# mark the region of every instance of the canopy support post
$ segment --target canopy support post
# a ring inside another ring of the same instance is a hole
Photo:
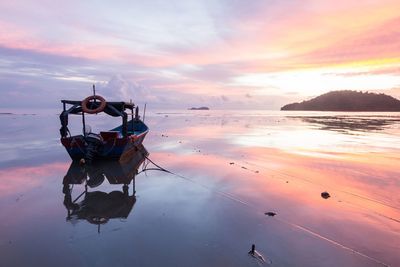
[[[147,103],[146,102],[144,106],[143,119],[143,123],[145,120],[146,107]]]
[[[85,117],[83,110],[82,113],[82,118],[83,130],[83,134],[85,138],[86,136],[86,132]]]

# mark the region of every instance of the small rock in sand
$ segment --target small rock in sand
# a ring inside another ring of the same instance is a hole
[[[322,198],[327,199],[331,196],[330,195],[329,193],[325,191],[326,192],[322,192],[321,195]]]

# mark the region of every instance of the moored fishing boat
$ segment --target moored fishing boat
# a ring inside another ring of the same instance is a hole
[[[82,101],[70,100],[60,100],[63,104],[63,110],[60,116],[61,126],[60,130],[61,142],[73,160],[82,160],[82,162],[91,163],[95,158],[106,159],[123,159],[127,154],[132,154],[136,147],[142,143],[149,130],[146,124],[140,119],[138,107],[134,103],[122,102],[108,102],[102,97],[95,94],[95,90],[93,90],[94,94],[86,98]],[[85,114],[97,114],[102,112],[110,116],[122,118],[122,124],[110,130],[101,131],[98,133],[92,133],[90,126],[85,124]],[[68,126],[68,115],[80,115],[82,118],[82,124],[83,134],[71,135]],[[128,121],[129,114],[131,116],[130,120]]]

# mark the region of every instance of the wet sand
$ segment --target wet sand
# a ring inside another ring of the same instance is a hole
[[[399,114],[393,113],[368,114],[302,113],[254,111],[241,112],[223,111],[177,111],[173,112],[154,112],[145,116],[151,131],[143,143],[150,154],[149,158],[172,173],[148,170],[136,176],[136,201],[127,218],[111,219],[99,228],[85,220],[66,220],[67,210],[63,203],[62,181],[72,163],[58,140],[59,121],[56,115],[23,116],[10,114],[1,116],[0,145],[3,153],[0,158],[0,266],[24,266],[34,264],[44,266],[133,266],[371,266],[400,265],[400,231],[400,170]],[[115,121],[97,116],[91,122],[94,129],[115,127]],[[106,182],[90,190],[106,192],[121,190],[122,185],[111,185]],[[247,254],[253,243],[267,261],[262,264]],[[83,190],[83,185],[74,185],[75,197]],[[328,199],[321,198],[321,193],[327,191],[330,195]],[[75,123],[77,132],[80,122],[78,118]],[[267,212],[274,212],[276,216],[267,216]]]

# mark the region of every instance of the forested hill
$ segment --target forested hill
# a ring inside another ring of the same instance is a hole
[[[360,92],[348,90],[341,91],[334,91],[321,95],[310,100],[297,103],[288,104],[282,107],[281,110],[297,110],[320,111],[400,111],[400,101],[394,97],[384,94],[380,94],[365,92]]]

